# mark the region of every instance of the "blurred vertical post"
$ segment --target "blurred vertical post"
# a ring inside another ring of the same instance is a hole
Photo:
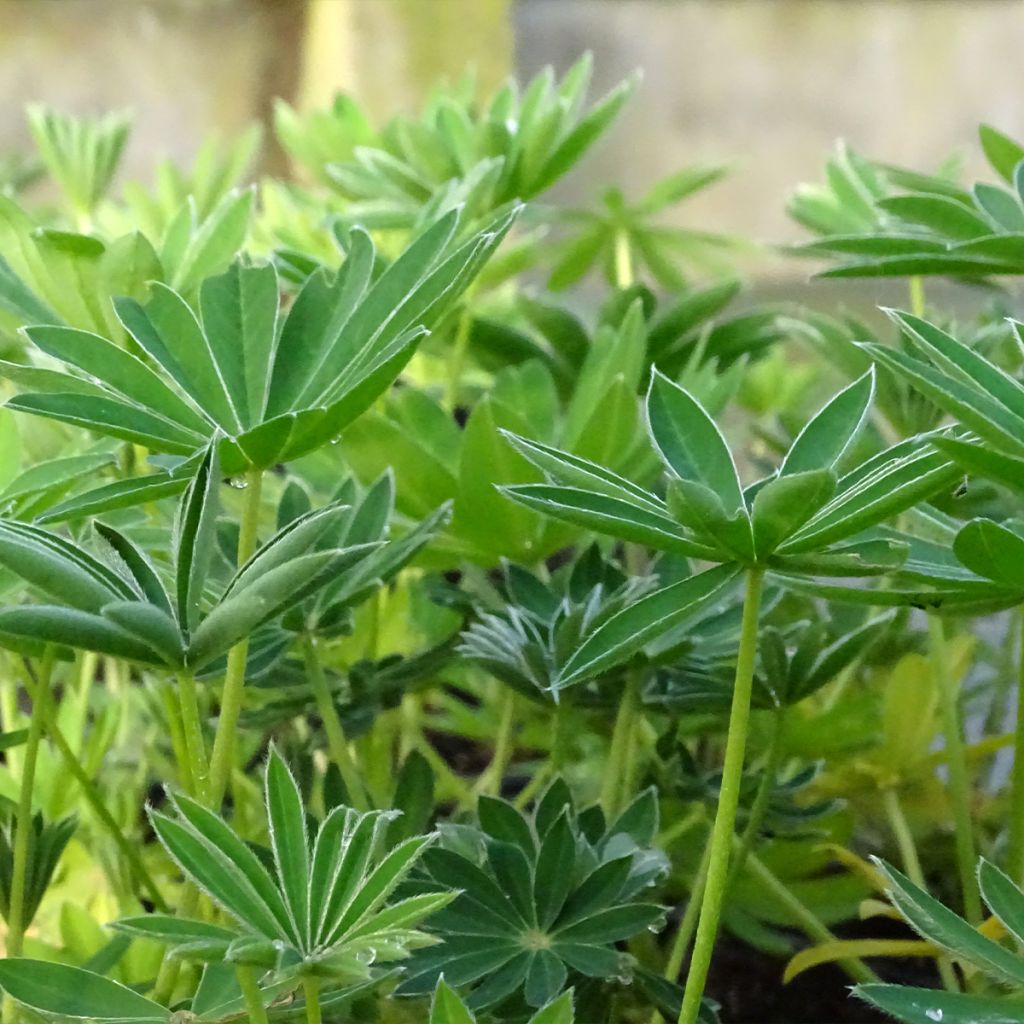
[[[511,71],[514,49],[510,0],[307,0],[301,74],[296,96],[297,107],[304,109],[327,105],[337,91],[354,92],[378,124],[397,110],[415,110],[439,78],[457,79],[467,68],[475,71],[481,95],[488,96]]]

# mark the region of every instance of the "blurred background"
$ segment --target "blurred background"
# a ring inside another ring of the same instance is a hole
[[[680,224],[778,243],[800,239],[803,233],[786,217],[785,200],[797,182],[820,180],[825,159],[839,137],[866,155],[930,171],[952,156],[963,161],[967,181],[985,166],[974,142],[977,123],[988,121],[1016,138],[1024,134],[1024,106],[1020,102],[1020,55],[1024,50],[1024,5],[1009,0],[245,0],[0,0],[0,154],[28,147],[24,103],[41,100],[74,114],[133,108],[136,122],[122,175],[145,178],[161,156],[187,161],[211,131],[230,137],[252,122],[268,122],[277,95],[302,109],[326,104],[338,89],[353,93],[381,122],[395,111],[413,110],[432,82],[474,67],[486,93],[512,71],[524,79],[548,63],[561,73],[586,49],[595,53],[594,96],[638,68],[644,80],[614,131],[552,195],[559,202],[588,203],[605,183],[618,183],[629,196],[688,163],[729,161],[734,173],[670,214]],[[807,276],[807,264],[782,259],[770,248],[748,258],[747,273],[760,289],[790,288]],[[286,160],[267,132],[261,170],[286,171]]]

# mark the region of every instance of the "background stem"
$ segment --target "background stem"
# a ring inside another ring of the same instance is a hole
[[[251,1024],[268,1024],[268,1018],[262,995],[259,988],[253,969],[247,966],[237,965],[236,970],[236,975],[245,1003],[246,1008]]]
[[[28,858],[33,825],[33,809],[32,802],[34,782],[40,744],[43,732],[44,717],[34,703],[31,715],[21,777],[12,860],[11,887],[6,950],[8,957],[22,956],[25,928],[28,923],[24,918]],[[42,657],[37,690],[50,687],[54,660],[52,647],[47,647]]]
[[[1014,755],[1011,779],[1011,800],[1008,866],[1009,874],[1018,885],[1024,885],[1024,604],[1018,611],[1021,620],[1020,645],[1018,655],[1018,684],[1016,690],[1016,712],[1014,742]]]
[[[331,756],[343,780],[351,806],[362,813],[370,809],[361,778],[352,755],[323,670],[315,637],[308,633],[302,638],[307,677],[312,687],[326,735]]]

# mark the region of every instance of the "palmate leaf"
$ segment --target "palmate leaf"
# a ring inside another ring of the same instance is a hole
[[[875,385],[871,370],[829,401],[806,425],[776,473],[744,491],[728,447],[710,416],[688,392],[654,371],[647,401],[648,428],[669,473],[668,502],[594,463],[518,436],[509,441],[552,482],[505,487],[507,496],[560,520],[656,549],[726,563],[769,568],[798,575],[860,576],[893,570],[905,552],[900,543],[884,537],[863,545],[858,536],[955,483],[961,473],[949,457],[930,448],[927,434],[901,442],[843,473],[842,459],[864,423]]]
[[[103,337],[73,328],[42,326],[25,328],[35,347],[86,376],[52,374],[45,379],[46,390],[37,390],[40,376],[27,377],[28,388],[9,402],[12,408],[72,423],[167,454],[190,455],[216,438],[224,473],[267,467],[312,451],[338,435],[389,386],[407,362],[420,336],[462,293],[507,232],[517,212],[513,209],[453,249],[450,244],[459,218],[454,210],[427,229],[371,284],[375,250],[367,235],[354,231],[348,258],[332,280],[323,270],[310,277],[278,329],[279,287],[274,267],[233,265],[225,274],[202,281],[195,310],[173,289],[157,283],[145,305],[131,298],[115,302],[118,320],[147,358],[139,359]]]
[[[309,512],[288,523],[255,552],[225,585],[210,586],[219,479],[216,437],[206,451],[180,505],[175,525],[175,570],[169,594],[160,575],[144,553],[126,535],[102,523],[96,527],[101,558],[57,534],[32,525],[0,519],[0,564],[27,581],[34,589],[62,604],[0,608],[0,643],[21,650],[44,644],[68,645],[143,663],[197,670],[211,664],[246,635],[297,607],[379,548],[377,543],[357,544],[342,548],[317,546],[320,539],[348,517],[349,506],[337,503]],[[218,594],[211,605],[210,592]]]
[[[442,976],[449,986],[473,986],[466,1005],[473,1010],[486,1009],[521,991],[528,1005],[540,1007],[558,997],[570,978],[620,976],[633,965],[612,946],[661,920],[662,909],[637,897],[665,871],[665,860],[647,848],[657,827],[657,804],[652,791],[642,794],[610,827],[596,808],[577,813],[565,784],[559,780],[551,785],[528,817],[497,798],[480,801],[480,830],[466,830],[428,851],[424,859],[426,888],[460,886],[460,895],[433,919],[433,927],[444,940],[442,944],[415,954],[397,994],[416,995],[432,991]]]
[[[113,927],[134,935],[144,935],[168,945],[178,957],[209,962],[238,962],[271,970],[264,983],[312,974],[335,985],[367,977],[371,963],[399,958],[432,940],[417,928],[422,920],[451,902],[451,894],[441,890],[388,902],[433,837],[416,835],[385,849],[388,826],[395,813],[375,811],[364,814],[338,806],[310,834],[303,799],[292,774],[273,746],[267,762],[264,785],[271,850],[263,859],[215,813],[181,794],[172,798],[174,817],[151,809],[150,818],[158,838],[183,872],[232,918],[233,927],[153,915],[123,919]]]

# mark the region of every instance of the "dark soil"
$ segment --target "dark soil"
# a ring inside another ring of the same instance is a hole
[[[811,969],[784,986],[782,982],[785,961],[759,953],[744,943],[723,935],[716,946],[706,994],[720,1003],[722,1024],[883,1024],[891,1020],[851,995],[852,982],[842,970],[830,965]],[[940,984],[932,961],[909,959],[872,961],[871,965],[885,981],[934,988]],[[865,922],[854,922],[836,930],[841,938],[911,938],[909,932],[898,922],[875,918]]]

